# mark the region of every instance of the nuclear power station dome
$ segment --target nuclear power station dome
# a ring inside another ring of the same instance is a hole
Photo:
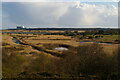
[[[19,25],[18,24],[17,29],[24,29],[26,27]]]

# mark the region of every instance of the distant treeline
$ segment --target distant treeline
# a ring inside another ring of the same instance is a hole
[[[21,30],[120,30],[120,29],[114,28],[24,28]],[[18,29],[7,29],[10,30],[20,30]]]

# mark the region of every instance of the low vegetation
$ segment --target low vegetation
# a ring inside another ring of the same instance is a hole
[[[64,78],[68,79],[72,79],[91,80],[117,80],[119,79],[120,71],[118,71],[120,62],[119,59],[119,44],[114,44],[108,45],[108,44],[88,43],[80,43],[78,42],[89,36],[89,40],[105,41],[107,39],[111,41],[118,40],[116,39],[118,34],[116,35],[107,35],[106,33],[93,35],[93,34],[82,35],[78,32],[76,31],[70,32],[68,31],[64,33],[66,35],[46,35],[18,34],[4,34],[2,45],[2,70],[3,78],[31,78],[52,79],[64,79]],[[21,44],[15,44],[12,40],[13,37],[15,37],[22,42],[26,44],[27,45]],[[63,47],[68,48],[68,50],[58,51],[54,51],[54,47],[55,49],[57,47]],[[55,53],[57,56],[51,54]],[[6,39],[9,38],[9,41]],[[71,34],[74,33],[74,35]],[[109,54],[112,53],[112,55]]]
[[[115,54],[112,56],[107,55],[102,51],[102,47],[101,47],[97,44],[92,44],[94,45],[84,46],[79,46],[78,48],[74,48],[74,50],[70,51],[64,51],[62,55],[61,55],[59,59],[53,58],[52,58],[49,56],[42,54],[37,55],[37,58],[33,60],[34,59],[29,59],[30,61],[24,57],[17,54],[13,52],[9,55],[6,54],[10,52],[11,49],[4,49],[3,47],[3,77],[5,78],[9,78],[13,77],[18,78],[18,77],[25,78],[34,78],[39,77],[37,78],[52,77],[64,77],[62,78],[68,77],[72,77],[76,78],[77,77],[81,78],[82,77],[91,79],[95,78],[100,79],[109,79],[113,78],[117,79],[118,71],[117,73],[118,66],[117,57],[117,53],[113,53]],[[27,61],[30,62],[28,65],[25,65],[25,64]],[[31,53],[33,53],[32,51]],[[13,68],[14,66],[14,70]],[[35,52],[34,53],[35,55]]]

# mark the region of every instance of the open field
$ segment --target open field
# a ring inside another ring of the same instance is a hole
[[[114,42],[115,40],[119,40],[119,37],[120,35],[88,35],[85,37],[93,37],[92,41],[93,39],[93,41],[106,42]],[[98,38],[94,38],[97,36]],[[100,38],[98,36],[102,36]]]
[[[43,47],[47,47],[45,46],[49,47],[49,46],[54,48],[57,47],[59,46],[57,45],[64,45],[72,47],[77,47],[82,45],[86,45],[93,44],[92,42],[85,43],[81,43],[74,38],[70,37],[71,36],[56,35],[38,35],[28,34],[30,35],[22,34],[12,34],[11,36],[15,37],[20,40],[24,41],[26,43],[38,46],[39,48],[39,46]],[[101,44],[103,43],[99,44],[100,45],[105,48],[103,50],[108,54],[112,54],[117,48],[118,50],[118,45],[120,44],[103,44],[105,43]],[[111,41],[115,39],[118,39],[118,35],[112,35],[114,36],[107,35],[106,37],[106,35],[101,39],[96,39],[96,41],[102,41],[100,40],[104,41],[108,41],[107,40]],[[13,40],[12,42],[14,43]],[[51,45],[53,46],[50,46]]]
[[[79,39],[78,36],[55,35],[32,34],[8,34],[4,33],[3,35],[2,33],[2,47],[3,53],[2,51],[3,57],[2,55],[3,65],[3,77],[6,78],[19,78],[17,77],[26,78],[30,77],[33,78],[44,78],[48,77],[57,78],[74,77],[78,77],[84,80],[86,80],[86,78],[90,80],[94,78],[107,78],[104,76],[109,76],[115,74],[117,74],[117,57],[120,44],[113,44],[99,43],[89,42],[81,43],[79,42],[83,40],[104,41],[112,41],[112,42],[116,40],[118,36],[119,35],[101,35],[103,36],[102,38],[92,39]],[[68,49],[66,50],[56,50],[56,48],[62,48],[60,47]],[[16,43],[13,39],[14,39],[20,42]],[[85,71],[89,72],[87,73],[87,75]],[[90,36],[92,35],[88,35],[86,36]],[[11,68],[15,67],[14,68],[14,69]]]

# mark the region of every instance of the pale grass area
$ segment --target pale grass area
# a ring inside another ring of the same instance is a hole
[[[99,43],[100,46],[102,46],[103,50],[106,54],[112,55],[117,49],[118,51],[118,49],[120,46],[120,44],[111,44]],[[87,43],[80,43],[80,46],[86,46],[84,45],[90,46],[88,45],[93,44],[93,42],[89,42]]]
[[[120,44],[111,44],[113,45],[109,44],[100,44],[103,46],[103,50],[108,54],[112,55],[117,49],[118,51],[118,49],[120,46]]]
[[[70,37],[70,36],[64,36],[64,35],[33,35],[33,34],[28,34],[27,36],[26,34],[12,34],[13,36],[15,36],[19,38],[18,36],[24,37],[23,36],[26,36],[26,37],[23,38],[24,41],[30,44],[36,45],[35,44],[65,44],[65,45],[70,45],[70,46],[73,46],[76,47],[79,46],[79,42],[78,42],[75,39]],[[32,36],[32,37],[29,37],[29,36]],[[38,45],[38,46],[40,46]],[[28,37],[27,37],[28,36]]]
[[[11,45],[16,45],[16,43],[14,43],[12,39],[14,39],[12,37],[7,34],[3,34],[2,37],[2,43],[7,43]]]
[[[19,38],[19,36],[24,37],[23,39],[26,43],[34,45],[39,47],[43,47],[44,49],[44,46],[42,45],[47,44],[62,44],[71,46],[76,47],[80,45],[80,46],[84,46],[85,45],[89,46],[89,44],[93,44],[92,42],[84,43],[80,43],[75,40],[75,39],[68,36],[58,35],[39,35],[27,34],[29,35],[25,34],[12,34],[12,36],[15,36]],[[106,53],[107,54],[112,55],[110,54],[114,54],[112,53],[115,52],[118,48],[119,45],[120,47],[120,44],[108,44],[100,43],[99,46],[100,44],[103,48],[103,49]],[[8,43],[11,44],[7,46],[15,46],[20,45],[15,43],[14,43],[11,36],[7,34],[4,34],[2,38],[2,42],[4,43]],[[23,52],[21,51],[29,53],[30,52],[44,53],[46,52],[38,51],[34,49],[30,46],[26,45],[22,46],[24,47],[24,50],[20,51]],[[31,36],[33,37],[28,37]],[[46,54],[49,55],[51,54]]]
[[[29,43],[34,44],[39,44],[37,43],[42,44],[59,44],[70,45],[71,46],[76,47],[80,45],[80,46],[85,45],[94,44],[91,42],[85,43],[81,43],[77,42],[72,38],[67,36],[59,35],[40,35],[36,37],[32,37],[26,38],[24,40]],[[105,51],[107,55],[108,54],[112,55],[114,51],[115,52],[118,48],[118,46],[120,46],[119,44],[108,44],[100,43],[99,45],[103,47],[104,53]],[[62,40],[49,40],[51,39],[64,39]],[[63,40],[65,39],[70,39],[68,40]],[[42,45],[38,45],[36,46],[40,46]]]
[[[12,39],[14,39],[12,37],[7,34],[3,34],[2,37],[2,43],[6,43],[10,44],[3,47],[20,47],[25,49],[21,51],[24,52],[22,51],[27,52],[28,52],[28,53],[32,51],[36,51],[37,50],[32,49],[32,47],[27,45],[22,45],[14,43]],[[37,51],[37,52],[38,52],[39,51]]]
[[[78,42],[71,40],[70,41],[68,40],[64,41],[60,40],[24,40],[27,42],[33,44],[60,44],[69,45],[75,47],[79,46],[79,42]]]
[[[48,39],[46,40],[53,39],[70,39],[72,38],[67,36],[61,35],[38,35],[35,37],[30,37],[27,39]]]
[[[8,48],[12,47],[19,48],[23,48],[23,50],[17,51],[16,52],[19,56],[21,52],[22,53],[28,53],[28,54],[22,56],[30,57],[34,58],[34,59],[38,57],[36,56],[31,55],[33,54],[29,54],[30,52],[34,52],[38,54],[43,54],[47,56],[56,58],[56,57],[46,53],[42,51],[38,51],[38,50],[32,48],[31,46],[27,45],[23,45],[14,43],[12,39],[13,39],[13,37],[7,34],[3,34],[2,37],[3,35],[2,39],[2,43],[7,43],[10,45],[1,46],[0,48]],[[12,52],[15,52],[11,50],[10,54],[8,53],[9,56]],[[15,33],[14,35],[16,35]],[[41,46],[43,46],[42,44]],[[17,36],[18,36],[18,35],[17,34]],[[24,34],[24,36],[25,36],[25,35]],[[40,46],[40,45],[39,44],[39,46]]]

